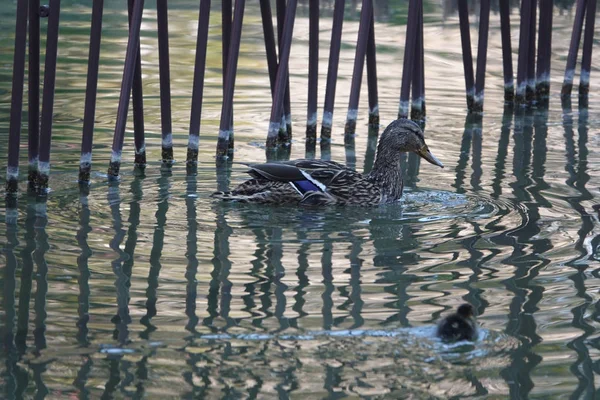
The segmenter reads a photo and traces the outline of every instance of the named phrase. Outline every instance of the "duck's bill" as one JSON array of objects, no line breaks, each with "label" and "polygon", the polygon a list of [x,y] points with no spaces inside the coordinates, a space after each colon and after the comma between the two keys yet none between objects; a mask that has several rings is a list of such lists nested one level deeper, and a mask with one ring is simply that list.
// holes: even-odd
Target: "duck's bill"
[{"label": "duck's bill", "polygon": [[424,145],[417,153],[418,155],[429,162],[433,164],[443,168],[444,167],[441,161],[439,160],[432,154],[427,145]]}]

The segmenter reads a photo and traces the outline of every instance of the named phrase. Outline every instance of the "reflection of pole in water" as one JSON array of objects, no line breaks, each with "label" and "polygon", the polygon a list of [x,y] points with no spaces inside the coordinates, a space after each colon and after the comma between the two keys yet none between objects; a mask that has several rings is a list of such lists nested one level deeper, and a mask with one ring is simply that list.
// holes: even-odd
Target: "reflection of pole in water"
[{"label": "reflection of pole in water", "polygon": [[33,253],[36,247],[35,232],[36,213],[35,204],[35,196],[28,196],[28,203],[25,224],[25,246],[21,253],[22,268],[21,275],[21,283],[19,295],[17,330],[15,339],[15,343],[20,354],[25,354],[27,347],[26,341],[28,334],[29,322],[30,300],[32,287],[33,271],[34,268]]},{"label": "reflection of pole in water", "polygon": [[505,167],[508,150],[508,146],[510,139],[510,135],[513,113],[513,108],[510,106],[505,106],[502,118],[502,124],[500,130],[500,137],[498,145],[498,149],[496,155],[496,160],[494,170],[494,178],[492,182],[492,197],[496,199],[502,194],[502,181],[505,176]]},{"label": "reflection of pole in water", "polygon": [[321,237],[323,241],[323,247],[321,259],[322,272],[323,280],[324,290],[321,296],[323,303],[322,307],[323,329],[326,330],[331,330],[333,323],[333,304],[332,295],[335,288],[333,284],[332,257],[333,248],[332,247],[332,241],[326,233],[323,233]]},{"label": "reflection of pole in water", "polygon": [[197,170],[193,169],[187,173],[186,178],[187,185],[186,194],[186,217],[188,229],[186,244],[186,251],[185,255],[188,261],[185,276],[187,282],[186,287],[186,308],[185,312],[188,317],[188,323],[185,328],[191,333],[195,333],[198,322],[198,318],[196,314],[196,310],[197,288],[196,275],[199,263],[197,257],[197,229],[198,225],[197,220],[196,205],[197,183]]},{"label": "reflection of pole in water", "polygon": [[89,283],[90,273],[88,263],[88,259],[92,256],[92,252],[87,242],[88,234],[92,230],[90,226],[90,212],[88,204],[89,185],[83,183],[80,187],[79,229],[76,234],[76,239],[79,245],[81,252],[77,259],[77,263],[79,272],[78,281],[79,290],[78,303],[78,314],[79,318],[76,324],[78,328],[77,340],[81,346],[89,346],[89,341],[88,334],[89,330],[87,326],[89,319],[89,306],[90,292]]}]

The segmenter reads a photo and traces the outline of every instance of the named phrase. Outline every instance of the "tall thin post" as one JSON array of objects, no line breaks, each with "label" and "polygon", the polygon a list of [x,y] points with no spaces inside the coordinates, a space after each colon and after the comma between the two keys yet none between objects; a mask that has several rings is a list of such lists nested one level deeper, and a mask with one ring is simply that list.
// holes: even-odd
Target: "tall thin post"
[{"label": "tall thin post", "polygon": [[34,184],[37,175],[37,171],[39,144],[39,136],[40,106],[39,102],[40,86],[40,17],[39,13],[40,7],[39,0],[29,0],[29,39],[28,82],[28,154],[29,168],[28,179],[30,184]]},{"label": "tall thin post", "polygon": [[466,92],[467,106],[469,110],[472,110],[473,106],[475,91],[475,86],[471,45],[470,34],[470,27],[468,17],[468,9],[467,0],[458,0],[458,5],[459,21],[461,36],[461,42],[462,50]]},{"label": "tall thin post", "polygon": [[50,169],[50,154],[53,117],[54,98],[58,41],[60,6],[60,0],[50,0],[49,4],[50,12],[48,22],[44,74],[43,99],[41,118],[38,171],[36,182],[39,191],[44,191],[47,189]]},{"label": "tall thin post", "polygon": [[585,25],[585,33],[583,42],[581,71],[580,76],[579,95],[582,96],[587,97],[589,93],[590,76],[592,57],[592,53],[594,34],[594,29],[595,23],[597,2],[594,0],[588,0],[587,5]]},{"label": "tall thin post", "polygon": [[367,80],[368,86],[369,108],[369,125],[379,125],[378,91],[377,82],[376,50],[374,19],[374,12],[371,16],[369,35],[367,47]]},{"label": "tall thin post", "polygon": [[297,0],[289,0],[286,10],[284,25],[284,30],[282,36],[282,43],[277,74],[269,127],[266,146],[269,151],[276,147],[278,138],[278,134],[281,122],[281,111],[283,104],[283,98],[285,95],[286,80],[289,61],[295,16],[297,4]]},{"label": "tall thin post", "polygon": [[321,135],[321,141],[329,142],[331,139],[331,134],[333,119],[333,112],[338,71],[341,42],[343,19],[345,4],[345,0],[335,0],[331,40],[325,97],[322,122]]},{"label": "tall thin post", "polygon": [[207,43],[209,23],[211,0],[200,0],[196,50],[191,110],[190,121],[189,135],[187,153],[187,163],[192,164],[197,162],[199,147],[199,138],[201,119],[204,82],[207,50]]},{"label": "tall thin post", "polygon": [[232,107],[240,44],[245,0],[236,0],[231,35],[231,40],[229,44],[229,51],[227,57],[227,65],[225,71],[225,90],[222,108],[216,155],[217,155],[217,162],[225,158],[230,150],[230,143],[233,133],[232,115],[233,111]]},{"label": "tall thin post", "polygon": [[306,139],[306,143],[315,143],[317,132],[317,113],[318,91],[319,36],[319,0],[309,0],[309,58],[307,116]]},{"label": "tall thin post", "polygon": [[[226,70],[228,63],[228,56],[230,49],[232,30],[232,0],[222,0],[222,52],[223,96],[225,99],[226,83]],[[233,103],[231,103],[230,118],[228,131],[230,132],[229,143],[231,149],[233,145]]]},{"label": "tall thin post", "polygon": [[422,121],[425,116],[425,109],[424,64],[424,49],[423,26],[423,5],[422,1],[418,11],[417,32],[413,65],[412,88],[411,113],[411,120]]},{"label": "tall thin post", "polygon": [[540,12],[539,19],[538,51],[537,58],[536,83],[536,96],[539,101],[544,101],[548,99],[550,88],[550,76],[551,54],[552,32],[553,6],[554,0],[541,0],[539,7]]},{"label": "tall thin post", "polygon": [[[291,131],[292,127],[291,116],[291,103],[290,94],[289,71],[286,70],[286,86],[284,99],[283,118],[285,119],[285,123],[280,128],[280,140],[283,142],[288,142],[291,138]],[[286,5],[286,0],[276,0],[277,15],[278,45],[279,52],[281,55],[282,41],[282,34],[283,34]]]},{"label": "tall thin post", "polygon": [[95,0],[92,6],[92,17],[90,35],[90,44],[88,58],[88,64],[85,105],[83,128],[81,151],[79,174],[79,180],[82,182],[88,182],[90,178],[92,155],[92,150],[95,112],[96,104],[100,51],[102,22],[103,6],[104,0]]},{"label": "tall thin post", "polygon": [[372,0],[363,0],[362,4],[357,43],[354,64],[347,118],[345,126],[345,135],[354,135],[356,128],[356,123],[358,115],[358,108],[362,78],[365,61],[372,15],[373,11]]},{"label": "tall thin post", "polygon": [[499,7],[501,26],[502,56],[503,62],[504,88],[504,98],[506,102],[512,102],[514,99],[514,77],[512,57],[511,35],[510,30],[510,5],[508,1],[499,1]]},{"label": "tall thin post", "polygon": [[479,36],[478,45],[475,90],[475,94],[473,106],[473,111],[478,112],[483,112],[485,78],[487,57],[488,39],[489,24],[490,4],[490,0],[481,0],[480,5],[480,13]]},{"label": "tall thin post", "polygon": [[527,75],[526,100],[528,105],[532,105],[535,98],[535,52],[536,24],[537,0],[530,0],[530,12],[529,35],[529,45],[527,57]]},{"label": "tall thin post", "polygon": [[118,177],[121,163],[122,153],[129,101],[130,96],[133,84],[134,73],[136,68],[136,63],[139,47],[139,36],[141,24],[144,0],[136,0],[133,9],[131,26],[129,32],[122,82],[113,141],[111,159],[108,174],[111,177]]},{"label": "tall thin post", "polygon": [[526,100],[527,76],[528,69],[529,47],[530,42],[529,37],[530,32],[529,27],[531,19],[531,0],[523,0],[521,3],[521,16],[519,38],[518,69],[517,67],[517,87],[515,100],[517,104],[523,104]]},{"label": "tall thin post", "polygon": [[6,191],[9,193],[16,193],[18,189],[19,161],[19,151],[21,127],[23,96],[25,63],[28,5],[28,0],[19,0],[17,4],[16,17],[15,42],[13,64],[13,74],[11,104],[9,132],[8,160],[6,178]]},{"label": "tall thin post", "polygon": [[168,5],[167,0],[157,0],[157,18],[159,57],[160,91],[161,117],[162,155],[162,161],[169,163],[173,161],[173,146],[172,133],[170,79],[168,28]]},{"label": "tall thin post", "polygon": [[562,97],[568,97],[571,95],[572,89],[578,50],[582,32],[585,12],[587,4],[587,0],[577,0],[576,9],[571,38],[564,78],[561,94]]},{"label": "tall thin post", "polygon": [[409,5],[404,56],[402,76],[402,82],[398,118],[408,118],[410,91],[414,66],[414,58],[418,33],[418,13],[422,3],[422,0],[410,0]]},{"label": "tall thin post", "polygon": [[[138,45],[135,69],[133,80],[132,95],[133,116],[134,128],[135,164],[139,166],[144,166],[146,163],[145,138],[145,128],[143,110],[143,88],[142,79],[141,56],[141,47],[138,39]],[[132,13],[134,5],[138,0],[128,0],[128,12],[130,28],[131,30],[131,25]]]}]

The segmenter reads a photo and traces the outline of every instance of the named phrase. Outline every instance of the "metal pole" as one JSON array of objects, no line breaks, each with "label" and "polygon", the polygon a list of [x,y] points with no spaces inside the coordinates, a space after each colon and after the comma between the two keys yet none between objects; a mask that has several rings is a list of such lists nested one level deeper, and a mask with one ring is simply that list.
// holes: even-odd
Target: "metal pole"
[{"label": "metal pole", "polygon": [[547,101],[550,89],[550,72],[551,54],[552,32],[553,6],[553,0],[541,0],[540,5],[538,47],[537,66],[536,77],[536,96],[539,101]]},{"label": "metal pole", "polygon": [[28,82],[28,153],[29,168],[28,179],[30,184],[34,184],[37,174],[39,145],[40,111],[39,97],[40,93],[40,16],[39,11],[40,9],[39,0],[29,0],[29,39]]},{"label": "metal pole", "polygon": [[317,113],[318,91],[319,36],[319,0],[309,0],[309,60],[308,83],[308,98],[307,115],[306,138],[306,142],[315,143],[317,132]]},{"label": "metal pole", "polygon": [[468,17],[468,9],[467,0],[458,0],[458,6],[459,20],[461,35],[461,42],[463,58],[463,63],[465,79],[466,92],[467,106],[469,111],[472,111],[475,92],[475,86],[472,55],[470,35],[470,29]]},{"label": "metal pole", "polygon": [[[132,96],[134,131],[135,159],[134,160],[135,164],[139,166],[144,166],[146,163],[145,138],[145,128],[143,110],[143,87],[142,80],[141,57],[141,48],[138,38],[138,46],[135,70],[133,79]],[[134,4],[137,0],[128,0],[128,12],[130,28],[131,30],[131,21]]]},{"label": "metal pole", "polygon": [[578,50],[582,32],[585,12],[587,4],[587,0],[577,0],[576,11],[574,20],[572,33],[565,71],[564,79],[561,94],[562,97],[568,97],[571,95],[572,89]]},{"label": "metal pole", "polygon": [[529,36],[529,45],[527,57],[527,74],[526,97],[527,105],[532,105],[535,98],[535,52],[536,24],[537,0],[530,0],[530,9]]},{"label": "metal pole", "polygon": [[157,0],[157,18],[159,57],[160,91],[161,117],[162,143],[162,161],[169,163],[173,161],[172,121],[171,118],[171,100],[170,77],[170,64],[169,51],[168,28],[168,4],[167,0]]},{"label": "metal pole", "polygon": [[517,84],[515,102],[520,105],[526,101],[526,94],[529,48],[529,42],[530,44],[529,36],[530,32],[528,26],[531,20],[531,8],[530,6],[531,0],[523,0],[521,3],[521,14],[520,29],[518,61],[517,76]]},{"label": "metal pole", "polygon": [[[232,12],[232,0],[222,0],[222,62],[223,78],[222,76],[223,84],[223,96],[225,99],[226,83],[226,71],[228,63],[227,61],[231,42],[232,26],[232,21],[233,17]],[[233,141],[233,104],[231,104],[229,127],[228,126],[229,133],[229,144],[228,153],[234,144]]]},{"label": "metal pole", "polygon": [[369,125],[379,125],[378,91],[377,82],[376,46],[374,22],[374,13],[372,13],[371,17],[366,59],[367,59],[367,80],[368,86],[369,108]]},{"label": "metal pole", "polygon": [[287,73],[286,73],[289,63],[289,57],[291,49],[291,45],[297,4],[297,0],[289,0],[286,10],[280,57],[279,67],[278,67],[269,127],[266,146],[268,150],[272,150],[277,146],[278,134],[281,122],[281,111],[283,103],[283,98],[285,94],[286,81]]},{"label": "metal pole", "polygon": [[104,0],[94,0],[92,8],[92,17],[90,35],[90,44],[88,58],[88,65],[84,116],[81,152],[79,174],[79,180],[82,182],[88,182],[90,178],[92,155],[93,136],[97,89],[101,37],[103,6]]},{"label": "metal pole", "polygon": [[25,63],[28,5],[27,0],[19,0],[17,4],[16,17],[15,39],[11,104],[9,134],[8,159],[6,177],[6,191],[9,193],[16,193],[18,189],[19,161],[19,151],[22,113],[23,95]]},{"label": "metal pole", "polygon": [[402,82],[398,118],[408,118],[410,90],[412,79],[413,67],[416,44],[418,33],[418,11],[422,3],[422,0],[410,0],[409,5],[404,56],[402,76]]},{"label": "metal pole", "polygon": [[358,108],[363,71],[365,63],[372,13],[373,13],[372,0],[363,0],[362,4],[357,43],[354,64],[347,118],[345,126],[345,135],[354,135],[356,128],[356,123],[358,115]]},{"label": "metal pole", "polygon": [[233,111],[232,107],[239,52],[244,10],[245,4],[245,0],[236,0],[235,5],[233,24],[231,35],[231,40],[227,57],[227,63],[225,81],[225,90],[222,108],[216,155],[218,160],[226,158],[230,148],[230,143],[233,133],[232,115]]},{"label": "metal pole", "polygon": [[[286,70],[286,86],[284,99],[283,118],[285,118],[285,124],[282,124],[280,128],[280,141],[288,143],[291,138],[291,131],[292,127],[291,118],[291,106],[290,93],[289,70]],[[278,40],[279,47],[278,45],[279,52],[281,55],[282,43],[282,34],[283,34],[286,5],[286,0],[276,0],[277,16]]]},{"label": "metal pole", "polygon": [[476,79],[476,84],[474,101],[473,106],[473,111],[478,112],[482,112],[483,110],[484,99],[485,79],[487,56],[489,23],[490,5],[490,0],[481,0],[480,7],[480,15],[479,34],[477,58]]},{"label": "metal pole", "polygon": [[199,137],[201,120],[204,83],[206,60],[209,23],[211,0],[200,0],[196,50],[192,98],[187,156],[187,163],[192,164],[197,162],[199,146]]},{"label": "metal pole", "polygon": [[133,84],[134,73],[136,68],[137,55],[139,48],[139,36],[141,24],[144,0],[136,0],[134,4],[131,27],[129,31],[129,35],[126,53],[124,69],[115,128],[110,165],[108,171],[109,177],[118,177],[120,168],[125,129],[127,120],[127,113],[129,104],[129,100]]},{"label": "metal pole", "polygon": [[49,5],[49,15],[47,31],[47,37],[45,57],[43,97],[41,120],[38,169],[38,175],[36,181],[38,189],[43,192],[47,189],[50,169],[50,154],[55,85],[58,42],[59,19],[60,13],[60,0],[50,0]]},{"label": "metal pole", "polygon": [[335,0],[332,31],[326,87],[321,134],[321,141],[329,142],[331,139],[332,122],[336,87],[340,52],[345,0]]},{"label": "metal pole", "polygon": [[590,76],[592,57],[592,53],[594,34],[594,27],[595,23],[597,2],[594,0],[588,0],[587,5],[585,27],[585,33],[583,42],[581,71],[580,76],[579,95],[582,96],[587,97],[589,92]]},{"label": "metal pole", "polygon": [[419,10],[418,8],[417,33],[413,65],[412,86],[411,115],[411,119],[414,120],[420,121],[424,119],[425,115],[424,82],[424,54],[423,31],[423,12],[422,1]]},{"label": "metal pole", "polygon": [[514,99],[514,77],[512,57],[511,35],[510,30],[510,5],[508,1],[500,1],[499,6],[501,26],[502,54],[503,63],[504,85],[504,100],[511,103]]}]

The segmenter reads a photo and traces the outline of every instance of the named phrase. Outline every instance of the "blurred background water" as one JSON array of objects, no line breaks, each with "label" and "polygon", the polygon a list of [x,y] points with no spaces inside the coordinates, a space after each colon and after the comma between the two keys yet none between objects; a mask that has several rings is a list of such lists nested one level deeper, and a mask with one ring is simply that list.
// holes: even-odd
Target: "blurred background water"
[{"label": "blurred background water", "polygon": [[[213,3],[198,168],[186,170],[185,163],[197,21],[197,2],[180,0],[169,5],[175,165],[163,166],[160,161],[160,123],[155,2],[147,2],[141,37],[148,164],[145,170],[133,168],[133,133],[128,129],[120,182],[109,182],[106,178],[126,44],[127,16],[125,2],[105,1],[92,183],[81,191],[76,183],[85,91],[91,2],[62,1],[52,154],[51,192],[45,199],[26,195],[24,178],[17,208],[0,208],[0,330],[3,347],[0,356],[0,398],[234,398],[341,397],[441,398],[470,396],[492,398],[595,398],[599,370],[600,164],[600,98],[597,93],[600,48],[595,45],[589,106],[561,105],[559,95],[574,13],[571,2],[555,2],[550,109],[513,110],[504,108],[499,18],[492,8],[484,116],[480,119],[467,118],[456,2],[425,2],[426,136],[430,148],[447,167],[442,170],[409,157],[405,160],[406,194],[401,203],[374,208],[303,209],[219,203],[208,197],[213,190],[238,183],[247,177],[241,164],[216,173],[214,156],[221,106],[220,3]],[[258,3],[246,7],[235,99],[236,161],[262,161],[271,103]],[[368,133],[366,83],[362,92],[356,141],[344,145],[343,134],[359,15],[356,0],[346,7],[331,156],[359,170],[370,170],[377,136]],[[375,1],[379,87],[382,128],[397,116],[407,2]],[[290,63],[294,136],[290,157],[304,158],[308,55],[308,5],[300,2]],[[6,165],[12,65],[15,0],[0,7],[0,165]],[[433,338],[434,322],[465,300],[474,305],[483,331],[478,343],[447,346]],[[323,101],[333,2],[322,2],[319,103]],[[513,50],[518,46],[518,2],[512,2]],[[23,179],[26,173],[26,143],[21,150]],[[474,50],[477,15],[471,15]]]}]

